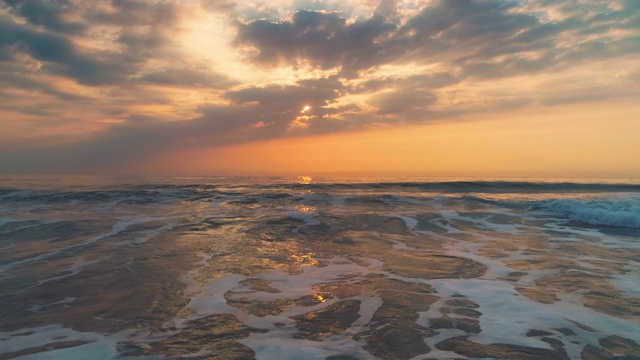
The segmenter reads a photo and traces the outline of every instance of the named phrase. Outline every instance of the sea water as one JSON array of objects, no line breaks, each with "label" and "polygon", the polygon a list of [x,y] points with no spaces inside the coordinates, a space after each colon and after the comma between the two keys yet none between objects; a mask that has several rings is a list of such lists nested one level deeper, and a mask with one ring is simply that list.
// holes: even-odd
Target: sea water
[{"label": "sea water", "polygon": [[482,358],[511,359],[640,359],[640,188],[639,182],[475,181],[420,179],[175,178],[124,179],[51,177],[5,177],[0,179],[0,359],[376,359]]}]

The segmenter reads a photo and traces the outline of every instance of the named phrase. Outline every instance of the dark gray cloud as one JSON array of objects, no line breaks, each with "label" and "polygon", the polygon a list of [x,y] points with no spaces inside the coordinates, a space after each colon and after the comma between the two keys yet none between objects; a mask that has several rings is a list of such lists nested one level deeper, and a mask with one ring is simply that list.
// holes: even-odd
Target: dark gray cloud
[{"label": "dark gray cloud", "polygon": [[392,114],[399,115],[404,115],[418,111],[424,112],[428,110],[429,106],[433,104],[437,100],[437,96],[429,91],[408,88],[390,92],[379,93],[369,98],[368,103],[377,108],[377,112],[382,115]]},{"label": "dark gray cloud", "polygon": [[[55,121],[78,121],[73,112],[83,108],[81,117],[89,117],[107,122],[120,122],[136,116],[148,116],[154,106],[179,107],[181,100],[161,91],[158,86],[183,90],[194,89],[217,91],[237,85],[235,80],[213,71],[197,59],[193,60],[182,53],[175,40],[183,10],[175,1],[131,1],[117,0],[95,4],[91,2],[56,0],[0,1],[0,110],[48,119],[41,129],[56,128]],[[155,119],[159,122],[194,116],[193,111],[183,110],[174,114],[162,114],[155,111]],[[68,82],[52,81],[61,77],[98,90],[85,95],[76,89],[66,89]],[[130,108],[146,108],[151,110],[132,114]],[[29,119],[36,133],[41,130]],[[25,95],[34,97],[31,101],[25,101]]]},{"label": "dark gray cloud", "polygon": [[89,21],[124,26],[149,26],[170,28],[177,23],[181,12],[175,1],[150,1],[128,0],[111,0],[109,3],[111,9],[107,11],[100,7],[91,7],[86,10],[86,17]]},{"label": "dark gray cloud", "polygon": [[236,6],[236,2],[229,0],[220,0],[216,1],[205,1],[201,3],[204,9],[214,12],[228,14],[232,12]]},{"label": "dark gray cloud", "polygon": [[4,84],[5,90],[13,87],[50,95],[64,101],[73,101],[86,99],[85,97],[58,89],[48,83],[43,81],[29,72],[24,71],[21,67],[8,64],[0,68],[0,84]]},{"label": "dark gray cloud", "polygon": [[387,76],[365,81],[365,82],[355,85],[349,88],[349,93],[367,93],[399,87],[425,89],[436,89],[451,85],[458,83],[464,79],[464,75],[451,71],[443,71],[424,74],[413,75],[404,77],[392,76]]},{"label": "dark gray cloud", "polygon": [[5,3],[17,14],[23,17],[33,24],[41,26],[49,30],[60,32],[77,33],[85,30],[87,26],[81,22],[65,20],[65,16],[74,11],[70,0],[4,0]]},{"label": "dark gray cloud", "polygon": [[90,85],[111,84],[121,81],[128,72],[126,64],[122,64],[115,62],[107,61],[81,53],[73,42],[66,37],[57,33],[47,32],[30,27],[26,24],[18,24],[0,15],[0,52],[3,58],[9,59],[14,58],[17,53],[26,53],[35,59],[43,62],[42,70],[72,78],[82,84]]},{"label": "dark gray cloud", "polygon": [[[573,64],[577,61],[595,59],[603,53],[592,48],[585,51],[566,42],[574,37],[577,45],[596,47],[599,40],[587,39],[587,35],[605,35],[612,30],[637,26],[640,16],[633,10],[635,3],[625,2],[622,9],[613,11],[601,5],[587,10],[600,10],[599,14],[577,17],[576,8],[585,11],[584,4],[567,5],[569,17],[558,22],[548,22],[535,14],[516,11],[521,4],[514,1],[443,0],[435,2],[401,24],[392,16],[384,16],[381,11],[368,18],[349,23],[341,13],[303,10],[296,12],[291,20],[274,21],[260,20],[237,22],[238,32],[235,40],[236,44],[255,49],[250,61],[265,67],[284,65],[310,64],[321,69],[341,68],[343,76],[354,77],[361,71],[390,63],[416,63],[445,62],[462,67],[468,76],[495,77],[532,73],[549,68]],[[615,49],[636,39],[608,39],[604,51]],[[488,67],[489,61],[507,69],[503,74]],[[533,52],[541,54],[534,61],[523,59],[523,54]]]},{"label": "dark gray cloud", "polygon": [[302,108],[306,105],[315,107],[320,106],[325,106],[334,101],[340,96],[340,91],[344,87],[340,81],[335,77],[299,81],[294,85],[280,86],[253,87],[227,92],[226,97],[235,105],[239,105],[255,103],[263,108],[275,113],[290,112],[300,112]]},{"label": "dark gray cloud", "polygon": [[226,89],[239,83],[226,76],[212,72],[206,69],[171,68],[145,74],[139,78],[143,82],[160,85],[180,87],[184,86],[189,88],[202,87],[221,89]]},{"label": "dark gray cloud", "polygon": [[265,20],[256,20],[245,23],[237,22],[238,32],[235,42],[237,45],[254,47],[258,52],[250,59],[256,63],[264,66],[297,65],[301,60],[324,69],[339,67],[351,70],[364,69],[395,57],[393,46],[381,40],[396,30],[397,25],[387,22],[383,16],[375,15],[368,19],[350,24],[340,13],[302,10],[295,13],[292,20],[276,23]]},{"label": "dark gray cloud", "polygon": [[[97,166],[102,170],[141,162],[156,155],[163,149],[180,149],[218,146],[285,137],[300,136],[361,129],[367,122],[356,116],[349,118],[339,118],[345,114],[358,114],[359,108],[354,105],[332,106],[340,94],[341,84],[336,77],[300,81],[291,86],[275,86],[253,87],[227,92],[230,105],[203,105],[198,110],[200,116],[190,121],[170,121],[158,122],[156,117],[136,116],[130,117],[125,123],[114,125],[96,137],[70,144],[57,145],[58,141],[44,142],[34,148],[15,145],[7,146],[5,151],[0,150],[0,163],[5,164],[3,171],[19,172],[24,168],[38,167],[52,171],[63,169],[93,169]],[[306,104],[312,107],[306,114],[309,118],[307,127],[292,128],[292,122],[301,115],[301,111]],[[370,115],[366,121],[373,121]]]},{"label": "dark gray cloud", "polygon": [[[26,53],[45,64],[38,70],[71,78],[82,84],[91,86],[110,85],[132,86],[137,80],[152,82],[177,83],[185,84],[197,78],[207,84],[230,85],[230,80],[224,81],[224,77],[202,69],[192,69],[178,50],[173,39],[181,12],[179,7],[173,1],[153,1],[111,0],[107,11],[103,6],[94,7],[87,3],[63,0],[46,1],[42,0],[3,0],[10,12],[15,18],[0,15],[0,59],[10,60],[13,53]],[[73,37],[96,37],[115,36],[114,43],[121,46],[96,50],[81,48],[74,42]],[[167,62],[167,68],[158,70],[154,73],[143,73],[143,67],[150,61]],[[89,27],[110,26],[114,34],[89,33]],[[64,18],[78,18],[82,21],[69,21]],[[16,21],[20,18],[25,21]]]}]

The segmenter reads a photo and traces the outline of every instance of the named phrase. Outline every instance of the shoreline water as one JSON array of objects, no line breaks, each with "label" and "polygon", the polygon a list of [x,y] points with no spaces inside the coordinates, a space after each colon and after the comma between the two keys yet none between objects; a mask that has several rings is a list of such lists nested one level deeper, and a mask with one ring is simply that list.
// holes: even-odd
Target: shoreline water
[{"label": "shoreline water", "polygon": [[195,358],[369,358],[473,358],[481,357],[580,358],[637,357],[640,351],[640,298],[633,285],[640,271],[640,184],[467,181],[445,182],[364,182],[328,183],[314,179],[281,179],[264,184],[264,178],[245,185],[236,178],[183,179],[141,183],[95,180],[79,186],[67,178],[57,180],[0,178],[0,301],[5,307],[0,313],[0,358],[68,358],[83,353],[98,358],[153,358],[187,356]]}]

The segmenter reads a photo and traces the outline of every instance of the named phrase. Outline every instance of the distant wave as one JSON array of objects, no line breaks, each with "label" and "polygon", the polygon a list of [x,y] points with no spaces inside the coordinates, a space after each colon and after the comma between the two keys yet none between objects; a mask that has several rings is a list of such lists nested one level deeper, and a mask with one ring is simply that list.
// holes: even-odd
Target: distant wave
[{"label": "distant wave", "polygon": [[294,188],[319,189],[351,189],[374,190],[380,191],[397,189],[430,192],[461,193],[535,193],[558,192],[640,192],[640,184],[586,183],[562,182],[539,182],[489,181],[452,181],[450,182],[392,182],[362,183],[333,183],[273,185],[277,187],[291,186]]},{"label": "distant wave", "polygon": [[226,196],[254,194],[264,191],[271,192],[279,190],[284,193],[301,190],[330,191],[369,191],[392,194],[396,191],[455,194],[483,193],[508,194],[581,193],[596,193],[619,192],[640,193],[640,183],[612,184],[604,183],[538,182],[489,181],[412,182],[325,182],[306,184],[275,181],[271,183],[250,183],[248,178],[242,178],[236,183],[178,184],[164,183],[142,184],[125,184],[71,189],[8,187],[0,188],[0,200],[32,200],[45,199],[49,201],[65,201],[69,200],[92,201],[99,201],[129,197],[136,198],[140,201],[152,201],[162,197],[199,199],[214,196]]},{"label": "distant wave", "polygon": [[170,191],[190,193],[210,192],[215,190],[278,189],[330,189],[393,190],[397,189],[433,192],[447,192],[462,193],[477,192],[500,193],[515,193],[558,192],[562,191],[575,192],[640,192],[640,181],[632,181],[623,183],[616,181],[610,183],[602,182],[563,182],[541,181],[472,181],[439,181],[404,179],[334,178],[319,178],[310,183],[302,183],[296,178],[232,177],[221,177],[217,178],[194,179],[191,183],[181,178],[155,178],[148,182],[140,181],[120,182],[116,179],[112,182],[78,183],[60,184],[55,182],[6,180],[0,183],[0,197],[8,195],[18,190],[42,190],[41,195],[48,195],[52,192],[92,192],[98,196],[111,196],[113,192],[126,191],[155,192],[165,192]]},{"label": "distant wave", "polygon": [[[150,184],[108,184],[86,188],[56,190],[51,188],[27,189],[16,187],[0,188],[0,201],[7,203],[66,203],[70,202],[146,204],[160,202],[213,200],[241,204],[249,204],[261,201],[271,201],[312,191],[329,195],[337,191],[340,195],[364,201],[379,202],[394,201],[389,196],[401,193],[412,193],[420,197],[436,198],[442,193],[449,199],[457,198],[465,201],[490,203],[495,205],[546,212],[552,215],[578,222],[595,225],[623,227],[640,229],[640,183],[617,184],[557,182],[477,181],[420,182],[401,181],[397,182],[323,182],[307,184],[285,182],[293,179],[277,179],[270,183],[265,183],[265,178],[250,184],[250,177],[233,180],[227,179],[217,185],[214,178],[208,184],[177,184],[157,182]],[[499,199],[480,194],[500,194]],[[534,194],[533,199],[527,194]]]}]

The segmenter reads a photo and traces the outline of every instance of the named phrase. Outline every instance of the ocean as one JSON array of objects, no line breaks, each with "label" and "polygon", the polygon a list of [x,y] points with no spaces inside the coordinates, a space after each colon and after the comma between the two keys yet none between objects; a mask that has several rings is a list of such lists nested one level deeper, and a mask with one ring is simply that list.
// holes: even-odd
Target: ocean
[{"label": "ocean", "polygon": [[0,177],[0,359],[573,359],[640,359],[640,181],[476,180],[397,178],[286,178],[264,177],[173,178],[13,177]]}]

